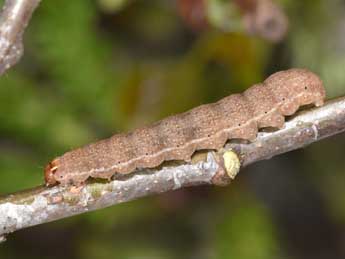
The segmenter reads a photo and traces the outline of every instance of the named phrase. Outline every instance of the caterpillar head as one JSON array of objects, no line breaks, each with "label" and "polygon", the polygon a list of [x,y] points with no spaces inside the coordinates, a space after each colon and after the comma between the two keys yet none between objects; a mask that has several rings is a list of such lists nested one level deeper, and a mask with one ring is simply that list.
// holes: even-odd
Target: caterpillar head
[{"label": "caterpillar head", "polygon": [[89,175],[85,174],[78,174],[78,167],[80,164],[74,162],[75,158],[74,156],[70,157],[71,153],[72,152],[68,152],[63,155],[54,159],[45,167],[44,174],[45,181],[47,186],[51,186],[53,185],[60,184],[64,186],[67,185],[75,185],[77,186],[82,184],[87,179]]},{"label": "caterpillar head", "polygon": [[65,178],[63,173],[61,171],[59,158],[55,158],[55,159],[48,163],[49,164],[45,167],[45,171],[44,173],[46,185],[50,186],[53,185],[57,184],[58,182],[62,182],[64,179]]}]

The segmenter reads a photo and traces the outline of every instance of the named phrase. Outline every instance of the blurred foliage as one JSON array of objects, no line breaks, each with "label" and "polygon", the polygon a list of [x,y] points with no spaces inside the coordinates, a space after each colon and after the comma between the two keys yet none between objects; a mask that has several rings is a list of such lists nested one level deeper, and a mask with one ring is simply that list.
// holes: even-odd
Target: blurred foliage
[{"label": "blurred foliage", "polygon": [[[279,253],[275,230],[271,221],[272,219],[265,208],[261,207],[253,197],[243,197],[239,196],[232,198],[225,196],[222,201],[222,212],[217,215],[217,224],[215,228],[215,258],[240,258],[244,259],[249,258],[263,258],[267,259],[272,258],[277,258]],[[231,195],[236,195],[236,193]]]},{"label": "blurred foliage", "polygon": [[[115,0],[61,0],[57,1],[42,1],[25,34],[25,54],[20,63],[0,79],[0,193],[12,192],[43,183],[43,166],[52,158],[68,150],[124,130],[128,130],[201,104],[215,101],[234,92],[239,92],[262,80],[270,73],[291,67],[306,67],[321,75],[325,83],[329,96],[343,95],[345,91],[344,54],[344,2],[339,0],[326,1],[318,0],[299,1],[295,0],[280,0],[290,19],[290,33],[283,42],[276,45],[254,37],[248,37],[241,29],[241,17],[230,2],[222,1],[222,8],[211,6],[206,10],[211,16],[210,25],[196,31],[185,23],[179,14],[175,1],[161,0],[146,1],[142,0],[123,1]],[[272,258],[294,256],[301,258],[306,244],[293,245],[285,228],[312,241],[318,232],[298,232],[298,226],[290,228],[282,225],[284,214],[288,215],[294,204],[279,204],[280,196],[275,180],[268,177],[264,179],[273,191],[270,202],[261,195],[267,188],[260,187],[251,179],[261,165],[256,165],[241,174],[229,188],[200,187],[183,190],[148,198],[14,233],[0,249],[0,258],[62,258],[232,258]],[[323,210],[329,217],[326,226],[334,226],[341,232],[345,226],[344,173],[344,136],[337,136],[330,140],[320,142],[298,153],[298,158],[287,155],[289,163],[266,161],[279,164],[273,170],[276,175],[292,178],[299,174],[306,179],[299,188],[313,189],[312,194],[298,196],[299,204],[309,204],[315,195],[322,202],[312,211],[303,211],[303,206],[294,209],[293,222],[302,219],[307,226],[309,217],[318,217]],[[282,170],[293,163],[298,174]],[[285,208],[287,213],[275,213],[278,205]],[[297,191],[293,187],[285,189],[287,193]],[[333,240],[330,233],[325,239]],[[217,24],[221,21],[230,24]]]},{"label": "blurred foliage", "polygon": [[244,30],[244,25],[241,21],[241,14],[240,10],[236,8],[234,1],[211,0],[206,1],[207,5],[207,11],[210,23],[222,29],[222,30],[229,31]]}]

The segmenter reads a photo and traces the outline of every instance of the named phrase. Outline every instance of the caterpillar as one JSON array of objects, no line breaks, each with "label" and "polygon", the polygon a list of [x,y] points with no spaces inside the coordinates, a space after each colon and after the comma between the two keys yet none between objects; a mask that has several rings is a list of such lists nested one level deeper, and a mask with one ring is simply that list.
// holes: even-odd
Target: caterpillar
[{"label": "caterpillar", "polygon": [[127,174],[141,168],[153,168],[168,160],[180,160],[189,161],[193,153],[197,150],[205,149],[210,150],[217,150],[224,146],[229,139],[244,139],[250,141],[254,140],[259,129],[268,127],[283,128],[285,117],[294,114],[301,106],[311,104],[318,106],[324,104],[325,92],[321,79],[313,73],[305,69],[291,69],[278,72],[270,76],[262,83],[254,85],[242,93],[230,95],[214,103],[202,105],[184,113],[168,117],[151,125],[136,129],[128,133],[115,134],[111,137],[68,152],[50,162],[45,169],[45,180],[47,185],[53,185],[59,183],[63,185],[79,185],[85,182],[89,177],[111,179],[114,174]]}]

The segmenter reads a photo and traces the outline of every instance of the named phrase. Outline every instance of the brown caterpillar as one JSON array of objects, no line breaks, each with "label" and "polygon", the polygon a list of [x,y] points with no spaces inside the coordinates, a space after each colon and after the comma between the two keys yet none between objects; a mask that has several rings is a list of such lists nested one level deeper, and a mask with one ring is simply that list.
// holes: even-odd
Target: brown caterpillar
[{"label": "brown caterpillar", "polygon": [[316,74],[304,69],[292,69],[276,73],[267,78],[263,83],[254,85],[241,94],[234,94],[224,98],[217,102],[199,106],[187,112],[166,118],[151,125],[137,129],[129,133],[117,134],[108,139],[102,140],[78,149],[70,151],[50,162],[45,169],[45,179],[48,186],[56,183],[80,185],[90,177],[110,179],[114,174],[128,174],[139,168],[153,168],[168,160],[183,160],[188,161],[196,150],[205,149],[219,149],[224,146],[227,140],[237,138],[251,141],[255,139],[259,128],[270,127],[281,128],[285,120],[284,116],[291,115],[297,111],[300,106],[309,104],[322,105],[325,97],[325,91],[322,82]]}]

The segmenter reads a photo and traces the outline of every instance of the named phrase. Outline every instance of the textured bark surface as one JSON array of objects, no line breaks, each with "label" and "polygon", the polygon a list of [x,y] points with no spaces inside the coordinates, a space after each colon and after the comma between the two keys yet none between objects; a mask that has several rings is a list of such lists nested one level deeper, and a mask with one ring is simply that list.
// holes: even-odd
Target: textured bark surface
[{"label": "textured bark surface", "polygon": [[112,137],[66,153],[52,161],[46,168],[46,180],[49,185],[58,182],[64,185],[71,184],[79,185],[90,177],[110,179],[114,174],[127,174],[141,168],[153,168],[159,165],[164,161],[175,160],[188,161],[196,150],[206,149],[211,150],[217,150],[224,146],[227,140],[234,139],[254,140],[259,129],[265,127],[281,128],[284,124],[284,116],[294,114],[300,106],[308,104],[322,105],[325,93],[321,80],[310,71],[302,69],[291,69],[273,74],[261,84],[254,85],[242,94],[235,94],[227,97],[215,103],[200,106],[184,113],[166,118],[151,125],[138,129],[126,134],[117,134]]}]

